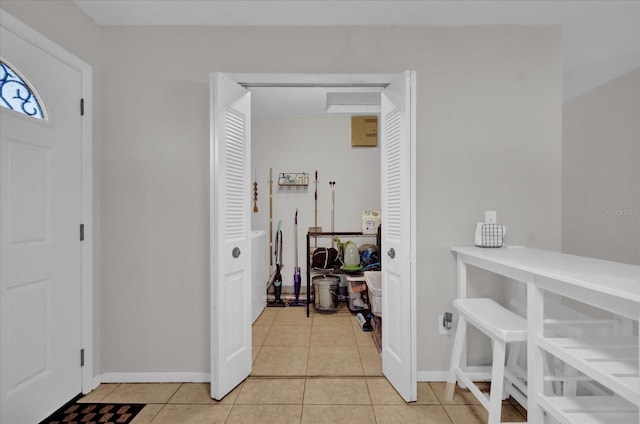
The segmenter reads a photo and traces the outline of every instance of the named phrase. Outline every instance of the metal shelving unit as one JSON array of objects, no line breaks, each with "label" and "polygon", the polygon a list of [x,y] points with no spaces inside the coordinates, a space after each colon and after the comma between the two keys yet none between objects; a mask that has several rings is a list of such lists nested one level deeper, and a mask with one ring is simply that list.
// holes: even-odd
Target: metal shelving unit
[{"label": "metal shelving unit", "polygon": [[[310,241],[313,237],[314,241],[320,238],[331,239],[335,237],[341,238],[344,237],[357,237],[355,238],[377,237],[377,234],[367,234],[360,232],[307,232],[306,239],[306,251],[307,271],[306,275],[307,303],[307,317],[309,317],[310,305],[312,296],[311,293],[311,275],[312,271],[311,260],[311,250]],[[336,275],[343,274],[343,272],[339,270],[335,271],[335,270],[328,269],[321,274],[326,275]]]}]

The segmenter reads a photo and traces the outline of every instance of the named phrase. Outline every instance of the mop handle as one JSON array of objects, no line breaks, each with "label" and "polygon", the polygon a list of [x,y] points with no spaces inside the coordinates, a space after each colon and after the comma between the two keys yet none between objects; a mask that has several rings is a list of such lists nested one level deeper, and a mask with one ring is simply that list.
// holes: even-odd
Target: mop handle
[{"label": "mop handle", "polygon": [[314,195],[315,203],[315,217],[314,226],[317,227],[317,218],[318,210],[317,206],[318,196],[317,188],[318,184],[318,172],[316,169],[315,174],[315,191]]},{"label": "mop handle", "polygon": [[335,181],[330,181],[329,183],[332,188],[331,209],[331,231],[335,233],[335,185]]}]

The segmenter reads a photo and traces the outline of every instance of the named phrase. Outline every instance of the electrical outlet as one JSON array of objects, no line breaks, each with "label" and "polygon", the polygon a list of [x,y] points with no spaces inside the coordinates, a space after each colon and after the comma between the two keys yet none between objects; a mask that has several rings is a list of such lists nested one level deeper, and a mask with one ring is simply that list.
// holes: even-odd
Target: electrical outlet
[{"label": "electrical outlet", "polygon": [[497,215],[496,211],[485,211],[485,223],[492,224],[496,224],[497,222]]},{"label": "electrical outlet", "polygon": [[445,326],[444,319],[444,315],[440,314],[442,315],[438,315],[438,325],[439,335],[450,335],[452,334],[453,326],[453,322],[451,322],[451,328],[446,328]]}]

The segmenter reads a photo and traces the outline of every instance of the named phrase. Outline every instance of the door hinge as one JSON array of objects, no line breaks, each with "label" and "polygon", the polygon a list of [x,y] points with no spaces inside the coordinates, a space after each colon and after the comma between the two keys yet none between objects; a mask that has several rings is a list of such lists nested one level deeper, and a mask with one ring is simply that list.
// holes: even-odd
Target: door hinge
[{"label": "door hinge", "polygon": [[80,101],[80,115],[83,116],[84,116],[84,98],[81,98]]},{"label": "door hinge", "polygon": [[84,348],[80,350],[80,366],[83,367],[85,363],[85,350]]},{"label": "door hinge", "polygon": [[80,241],[84,241],[85,237],[84,224],[80,224]]}]

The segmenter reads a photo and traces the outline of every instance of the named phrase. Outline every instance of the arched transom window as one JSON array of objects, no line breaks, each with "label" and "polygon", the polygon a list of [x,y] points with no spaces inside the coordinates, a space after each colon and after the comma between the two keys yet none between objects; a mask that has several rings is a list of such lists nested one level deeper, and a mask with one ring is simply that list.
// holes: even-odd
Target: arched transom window
[{"label": "arched transom window", "polygon": [[0,61],[0,106],[4,107],[29,116],[39,119],[44,119],[44,113],[41,104],[36,95],[29,85],[20,77],[16,71],[3,61]]}]

